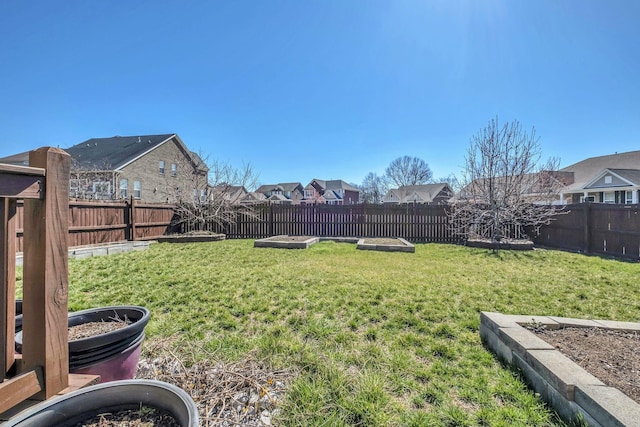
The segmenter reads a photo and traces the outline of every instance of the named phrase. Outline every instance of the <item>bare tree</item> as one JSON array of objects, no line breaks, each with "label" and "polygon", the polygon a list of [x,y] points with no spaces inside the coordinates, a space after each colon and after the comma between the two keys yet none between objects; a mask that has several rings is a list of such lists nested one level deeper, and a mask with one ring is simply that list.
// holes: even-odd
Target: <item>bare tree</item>
[{"label": "bare tree", "polygon": [[390,186],[392,185],[397,187],[415,185],[426,184],[432,180],[432,173],[427,163],[422,159],[405,155],[394,160],[393,160],[385,170],[385,178]]},{"label": "bare tree", "polygon": [[451,189],[454,193],[458,193],[461,189],[461,183],[457,176],[455,174],[451,173],[445,177],[443,177],[436,179],[435,180],[436,183],[448,183]]},{"label": "bare tree", "polygon": [[[167,186],[166,191],[175,193],[176,207],[173,224],[184,231],[217,231],[224,230],[229,224],[234,223],[239,215],[250,216],[255,216],[255,205],[244,203],[244,198],[249,191],[253,191],[258,177],[250,164],[244,164],[239,169],[228,163],[217,161],[213,161],[208,164],[208,156],[192,153],[195,160],[195,173],[192,165],[178,165],[176,169],[186,176],[188,184],[183,188]],[[175,160],[184,162],[184,158]],[[207,173],[198,172],[203,170]]]},{"label": "bare tree", "polygon": [[464,239],[475,238],[486,238],[496,242],[504,238],[517,238],[526,237],[523,232],[528,228],[537,234],[541,226],[548,224],[554,216],[561,212],[563,207],[551,204],[556,200],[560,188],[564,185],[564,175],[557,171],[559,161],[552,158],[540,164],[541,151],[534,127],[529,133],[523,130],[520,123],[516,121],[500,126],[496,117],[487,126],[472,137],[465,161],[465,169],[463,173],[462,189],[449,210],[450,221],[456,233]]},{"label": "bare tree", "polygon": [[370,203],[374,204],[381,203],[387,191],[387,186],[383,178],[379,176],[373,172],[369,172],[365,177],[360,188],[362,192],[362,201],[366,203]]},{"label": "bare tree", "polygon": [[118,179],[118,172],[114,170],[108,162],[104,161],[99,164],[89,164],[79,162],[76,158],[72,158],[70,170],[70,197],[77,199],[88,199],[107,200],[118,199],[117,187]]}]

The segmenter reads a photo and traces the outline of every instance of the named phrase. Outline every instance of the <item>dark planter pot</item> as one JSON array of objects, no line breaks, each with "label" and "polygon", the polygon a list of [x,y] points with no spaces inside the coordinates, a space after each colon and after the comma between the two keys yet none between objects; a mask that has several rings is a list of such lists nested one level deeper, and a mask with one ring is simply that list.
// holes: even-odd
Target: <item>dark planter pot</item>
[{"label": "dark planter pot", "polygon": [[7,422],[6,427],[69,427],[102,413],[131,409],[138,409],[141,405],[155,408],[166,412],[173,416],[182,427],[197,427],[199,422],[197,407],[191,397],[183,390],[170,384],[158,381],[148,380],[126,380],[95,385],[58,397],[35,406],[24,412],[19,416]]},{"label": "dark planter pot", "polygon": [[[135,306],[115,306],[113,307],[102,307],[69,313],[68,323],[70,327],[92,322],[109,321],[116,319],[126,319],[133,322],[124,328],[91,337],[69,341],[69,369],[71,373],[101,375],[101,382],[105,382],[134,378],[145,334],[144,329],[150,318],[150,313],[146,308]],[[16,347],[21,351],[22,335],[20,331],[16,336]]]},{"label": "dark planter pot", "polygon": [[106,348],[111,347],[115,344],[120,343],[137,336],[141,334],[149,321],[150,315],[149,311],[145,307],[131,306],[115,306],[107,307],[93,308],[76,312],[69,313],[69,326],[75,326],[86,323],[105,321],[110,321],[115,318],[124,320],[125,318],[133,323],[124,328],[111,332],[77,340],[69,341],[69,353],[76,355],[87,353],[93,353],[102,351]]}]

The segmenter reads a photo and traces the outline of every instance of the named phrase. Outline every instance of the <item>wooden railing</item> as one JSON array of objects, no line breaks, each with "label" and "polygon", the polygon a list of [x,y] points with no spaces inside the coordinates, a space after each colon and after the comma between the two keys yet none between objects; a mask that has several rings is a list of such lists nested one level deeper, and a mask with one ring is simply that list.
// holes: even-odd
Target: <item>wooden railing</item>
[{"label": "wooden railing", "polygon": [[[2,281],[0,288],[0,392],[0,414],[30,398],[42,400],[50,398],[66,389],[70,381],[69,371],[67,319],[68,275],[68,248],[67,243],[69,206],[68,202],[70,158],[63,150],[46,147],[30,152],[30,167],[13,166],[0,164],[0,277]],[[23,318],[23,330],[22,357],[15,356],[15,257],[17,210],[17,199],[24,199]]]}]

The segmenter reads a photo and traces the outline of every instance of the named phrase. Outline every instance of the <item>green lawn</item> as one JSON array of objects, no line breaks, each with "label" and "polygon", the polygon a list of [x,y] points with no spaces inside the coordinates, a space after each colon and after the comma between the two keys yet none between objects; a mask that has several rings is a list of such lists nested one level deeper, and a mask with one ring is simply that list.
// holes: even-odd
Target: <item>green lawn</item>
[{"label": "green lawn", "polygon": [[300,373],[291,384],[280,415],[280,425],[444,426],[469,425],[539,426],[562,425],[517,374],[497,361],[481,343],[478,332],[480,311],[636,321],[640,318],[640,264],[545,250],[495,253],[450,245],[417,245],[415,254],[357,251],[354,244],[323,242],[304,250],[254,248],[252,240],[192,244],[155,244],[147,251],[70,261],[70,311],[104,305],[130,304],[147,306],[153,313],[147,332],[149,340],[177,334],[228,361],[240,360],[249,355],[269,361],[274,369],[295,367]]}]

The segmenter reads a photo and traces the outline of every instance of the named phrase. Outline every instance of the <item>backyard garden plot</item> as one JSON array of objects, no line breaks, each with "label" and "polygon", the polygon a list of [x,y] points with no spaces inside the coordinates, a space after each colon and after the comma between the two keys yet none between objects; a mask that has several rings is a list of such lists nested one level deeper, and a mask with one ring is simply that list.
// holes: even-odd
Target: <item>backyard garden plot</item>
[{"label": "backyard garden plot", "polygon": [[274,248],[297,249],[305,249],[319,241],[319,237],[305,236],[296,236],[278,235],[272,237],[255,240],[254,247],[267,247]]},{"label": "backyard garden plot", "polygon": [[[479,314],[481,310],[511,314],[540,313],[550,316],[636,321],[640,316],[640,290],[636,285],[640,264],[541,250],[522,252],[494,251],[447,245],[417,245],[413,256],[390,252],[355,251],[353,246],[327,241],[313,245],[304,251],[254,251],[252,239],[220,242],[177,245],[156,244],[147,251],[70,261],[70,311],[101,305],[136,304],[150,308],[152,314],[145,351],[153,351],[161,341],[175,343],[168,349],[188,373],[212,360],[234,367],[251,365],[261,376],[254,382],[274,391],[277,399],[268,411],[272,422],[281,425],[380,425],[523,425],[544,426],[563,425],[517,373],[500,363],[479,337]],[[216,408],[203,406],[200,411],[216,426]],[[145,356],[153,362],[154,353]]]}]

